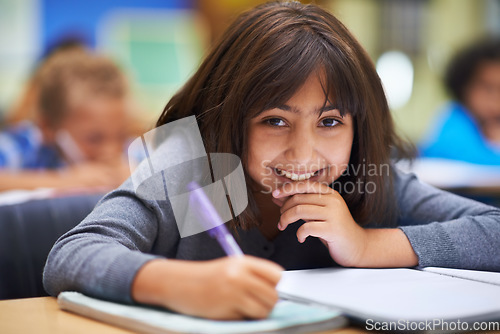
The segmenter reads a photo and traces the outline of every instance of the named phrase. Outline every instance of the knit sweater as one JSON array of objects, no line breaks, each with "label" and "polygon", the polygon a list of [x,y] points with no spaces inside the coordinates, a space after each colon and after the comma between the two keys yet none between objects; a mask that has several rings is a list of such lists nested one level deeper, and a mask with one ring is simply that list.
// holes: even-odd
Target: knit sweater
[{"label": "knit sweater", "polygon": [[[157,201],[143,200],[136,195],[131,180],[127,180],[122,186],[103,197],[92,212],[77,226],[60,237],[49,254],[44,272],[44,287],[53,296],[64,290],[75,290],[95,297],[133,304],[131,288],[135,275],[146,262],[159,257],[189,260],[207,260],[225,256],[221,246],[205,232],[183,238],[179,234],[169,200]],[[393,184],[398,202],[398,226],[407,236],[419,260],[419,266],[435,266],[496,271],[500,271],[500,210],[432,187],[421,182],[413,175],[395,171]],[[288,270],[336,266],[327,249],[317,238],[310,237],[302,244],[297,241],[296,232],[302,223],[298,222],[290,225],[270,242],[257,229],[239,230],[235,238],[245,253],[274,261]]]}]

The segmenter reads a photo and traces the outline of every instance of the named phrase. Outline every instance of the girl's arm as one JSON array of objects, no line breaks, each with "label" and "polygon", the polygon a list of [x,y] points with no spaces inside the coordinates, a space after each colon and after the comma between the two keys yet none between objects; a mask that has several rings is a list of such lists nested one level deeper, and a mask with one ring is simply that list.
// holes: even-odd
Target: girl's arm
[{"label": "girl's arm", "polygon": [[[161,232],[158,221],[159,214],[164,207],[161,202],[152,203],[149,207],[134,194],[130,179],[123,186],[104,196],[89,215],[77,226],[63,235],[57,240],[48,256],[44,271],[43,281],[46,291],[56,297],[60,292],[69,290],[81,292],[88,295],[120,302],[133,303],[130,293],[131,286],[134,278],[139,269],[148,262],[157,258],[152,252],[156,238],[161,237],[171,245],[175,245],[178,239],[178,234],[172,233],[165,235]],[[162,245],[157,250],[167,255],[173,254],[172,246]]]},{"label": "girl's arm", "polygon": [[267,316],[277,301],[277,294],[275,287],[279,280],[282,268],[272,262],[247,256],[206,261],[187,261],[175,260],[176,256],[196,257],[196,251],[192,246],[201,247],[208,259],[220,256],[209,243],[190,237],[181,239],[168,201],[144,201],[137,197],[129,179],[122,187],[105,196],[85,220],[58,240],[49,254],[44,273],[44,284],[46,291],[55,296],[60,292],[70,290],[101,298],[127,303],[137,302],[162,306],[188,314],[217,319],[261,318]]},{"label": "girl's arm", "polygon": [[277,200],[288,199],[281,206],[280,228],[283,229],[290,224],[300,219],[307,221],[297,231],[298,241],[303,242],[307,236],[318,236],[328,247],[332,258],[338,263],[345,266],[376,267],[437,266],[470,269],[500,271],[500,210],[483,204],[442,191],[421,183],[414,176],[397,173],[395,177],[396,197],[399,201],[399,228],[362,228],[355,223],[345,203],[339,194],[327,186],[318,184],[308,185],[300,185],[294,189],[280,189],[272,194]]},{"label": "girl's arm", "polygon": [[119,162],[113,163],[107,163],[88,162],[55,170],[17,170],[13,171],[6,169],[0,168],[0,191],[5,191],[17,189],[25,189],[30,190],[40,188],[50,188],[62,190],[85,188],[93,188],[99,190],[109,190],[118,187],[130,174],[130,168],[124,163]]},{"label": "girl's arm", "polygon": [[396,193],[400,210],[400,228],[408,238],[419,259],[419,266],[435,266],[481,270],[500,271],[500,209],[435,188],[419,181],[414,175],[397,172],[395,176]]}]

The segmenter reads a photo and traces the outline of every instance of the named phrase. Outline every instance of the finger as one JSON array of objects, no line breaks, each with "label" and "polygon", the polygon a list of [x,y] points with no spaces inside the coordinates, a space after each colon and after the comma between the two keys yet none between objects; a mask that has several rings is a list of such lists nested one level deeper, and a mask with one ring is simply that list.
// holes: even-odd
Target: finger
[{"label": "finger", "polygon": [[297,231],[296,235],[299,242],[302,243],[306,240],[306,238],[310,236],[317,237],[324,239],[328,239],[328,233],[331,229],[328,223],[321,221],[311,221],[302,225]]},{"label": "finger", "polygon": [[282,273],[284,270],[284,268],[277,264],[271,261],[247,255],[245,258],[250,264],[249,268],[252,273],[264,279],[274,286],[276,286],[281,278]]},{"label": "finger", "polygon": [[263,304],[257,299],[250,295],[241,302],[236,305],[236,309],[238,313],[240,313],[243,318],[260,319],[268,318],[267,317],[271,311],[274,305],[270,306]]},{"label": "finger", "polygon": [[[205,318],[222,321],[220,320],[242,320],[246,317],[241,314],[242,312],[234,308],[228,308],[230,309],[218,310],[219,309],[213,310],[208,310],[208,312],[199,311],[197,312],[193,312],[192,315],[204,318]],[[183,313],[188,313],[186,312],[180,312]]]},{"label": "finger", "polygon": [[227,312],[225,315],[221,316],[217,316],[212,319],[215,320],[234,320],[238,321],[240,320],[244,320],[247,318],[246,316],[242,314],[242,312],[236,309],[235,309]]},{"label": "finger", "polygon": [[281,216],[278,226],[279,230],[284,230],[288,225],[293,223],[301,219],[307,221],[323,221],[327,219],[327,217],[321,207],[317,205],[297,205],[284,212]]},{"label": "finger", "polygon": [[283,205],[280,209],[280,213],[282,214],[286,211],[298,205],[311,205],[326,206],[326,198],[320,194],[297,194],[290,197]]},{"label": "finger", "polygon": [[272,284],[258,276],[251,276],[245,283],[245,288],[247,293],[254,299],[259,301],[260,303],[268,308],[272,308],[276,303],[278,299],[278,293],[276,289],[274,284]]},{"label": "finger", "polygon": [[273,196],[272,201],[273,203],[280,207],[282,207],[284,203],[285,203],[288,198],[289,197],[279,198],[274,198]]},{"label": "finger", "polygon": [[273,198],[280,198],[288,196],[292,196],[299,193],[330,193],[334,191],[333,189],[329,187],[327,183],[313,182],[296,182],[292,183],[286,183],[276,189],[272,193]]}]

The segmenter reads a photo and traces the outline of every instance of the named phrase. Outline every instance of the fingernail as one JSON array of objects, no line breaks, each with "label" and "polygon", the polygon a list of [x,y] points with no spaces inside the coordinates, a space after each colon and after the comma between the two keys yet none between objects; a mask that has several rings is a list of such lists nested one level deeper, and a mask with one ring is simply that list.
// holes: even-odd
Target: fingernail
[{"label": "fingernail", "polygon": [[275,197],[279,196],[280,192],[280,190],[279,189],[275,189],[272,193],[273,197]]}]

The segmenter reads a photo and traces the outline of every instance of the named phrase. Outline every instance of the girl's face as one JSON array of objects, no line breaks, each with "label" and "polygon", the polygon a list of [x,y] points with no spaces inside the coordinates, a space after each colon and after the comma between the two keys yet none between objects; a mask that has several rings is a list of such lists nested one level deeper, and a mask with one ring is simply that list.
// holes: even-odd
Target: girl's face
[{"label": "girl's face", "polygon": [[353,139],[353,118],[348,114],[341,116],[340,112],[328,101],[325,105],[325,95],[318,74],[312,74],[286,104],[263,112],[250,121],[248,143],[247,171],[258,190],[267,193],[286,183],[301,182],[319,182],[330,184],[339,177],[348,165]]},{"label": "girl's face", "polygon": [[126,103],[125,99],[105,97],[89,99],[72,108],[61,125],[60,130],[65,131],[72,140],[83,160],[98,162],[110,162],[122,159],[126,140],[127,122]]}]

